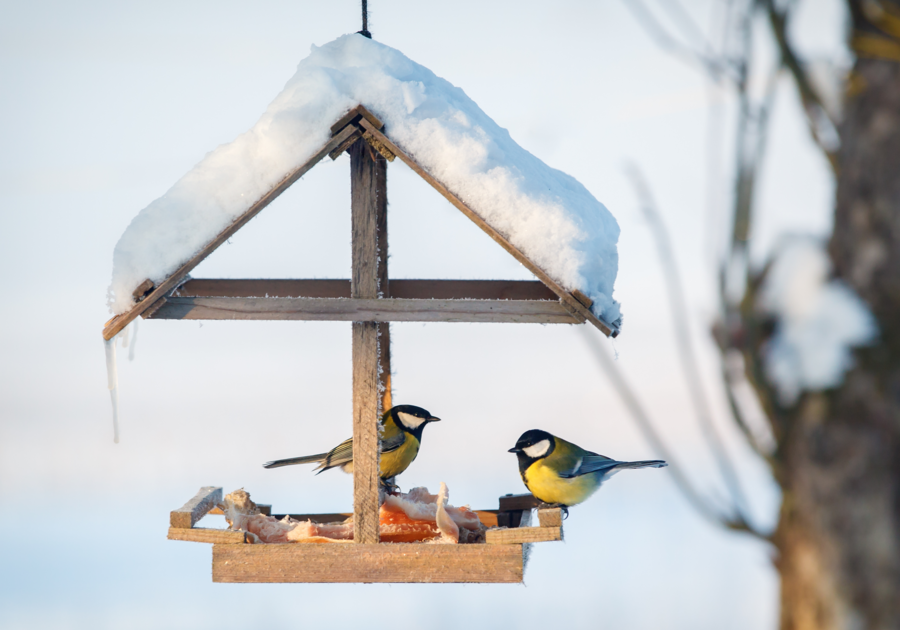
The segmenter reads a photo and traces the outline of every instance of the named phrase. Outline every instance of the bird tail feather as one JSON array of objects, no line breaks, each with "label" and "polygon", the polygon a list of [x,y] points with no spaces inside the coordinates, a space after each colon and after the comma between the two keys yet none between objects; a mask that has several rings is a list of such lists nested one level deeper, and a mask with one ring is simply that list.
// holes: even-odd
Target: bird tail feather
[{"label": "bird tail feather", "polygon": [[268,469],[292,465],[312,463],[316,463],[324,461],[327,457],[327,453],[298,457],[284,459],[271,461],[264,464],[264,468]]},{"label": "bird tail feather", "polygon": [[644,460],[646,461],[624,462],[618,462],[615,467],[618,469],[633,469],[649,467],[656,468],[660,468],[668,466],[667,462],[660,460]]}]

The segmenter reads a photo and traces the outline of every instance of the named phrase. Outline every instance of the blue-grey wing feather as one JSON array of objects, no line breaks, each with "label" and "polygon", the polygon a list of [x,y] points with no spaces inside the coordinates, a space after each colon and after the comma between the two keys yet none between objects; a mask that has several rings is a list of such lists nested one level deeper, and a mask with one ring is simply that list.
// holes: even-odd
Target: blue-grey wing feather
[{"label": "blue-grey wing feather", "polygon": [[654,460],[631,462],[626,462],[614,460],[601,455],[594,454],[592,453],[583,457],[575,469],[559,476],[566,478],[570,478],[596,472],[607,473],[612,473],[624,469],[651,467],[658,468],[667,466],[667,462],[660,460]]}]

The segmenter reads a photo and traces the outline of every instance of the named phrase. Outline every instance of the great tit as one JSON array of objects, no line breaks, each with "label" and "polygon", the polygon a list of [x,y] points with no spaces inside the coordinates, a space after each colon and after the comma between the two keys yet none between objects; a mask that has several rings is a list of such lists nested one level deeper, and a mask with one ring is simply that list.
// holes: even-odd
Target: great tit
[{"label": "great tit", "polygon": [[520,473],[524,483],[534,496],[544,503],[557,505],[563,508],[581,503],[594,493],[606,479],[623,469],[651,467],[658,468],[668,466],[665,461],[659,460],[628,462],[617,461],[582,448],[542,430],[529,430],[522,435],[510,452],[517,455]]},{"label": "great tit", "polygon": [[[441,421],[423,408],[411,405],[397,405],[385,412],[380,419],[381,437],[380,478],[387,480],[405,471],[418,454],[423,430],[428,423]],[[318,473],[337,467],[348,473],[353,473],[352,438],[346,440],[327,453],[298,457],[267,462],[264,467],[269,468],[308,463],[319,463],[314,470]]]}]

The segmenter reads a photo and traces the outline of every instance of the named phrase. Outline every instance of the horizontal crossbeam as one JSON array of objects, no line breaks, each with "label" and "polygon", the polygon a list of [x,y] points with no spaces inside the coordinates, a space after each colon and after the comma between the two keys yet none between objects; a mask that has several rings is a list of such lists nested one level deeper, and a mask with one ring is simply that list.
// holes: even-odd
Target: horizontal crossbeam
[{"label": "horizontal crossbeam", "polygon": [[[405,299],[469,299],[492,300],[546,300],[557,301],[558,297],[545,285],[538,281],[483,280],[390,279],[390,297]],[[351,298],[350,279],[193,279],[180,286],[172,297],[263,297]]]},{"label": "horizontal crossbeam", "polygon": [[527,300],[407,299],[388,298],[380,299],[265,297],[171,297],[150,315],[149,319],[224,320],[295,320],[318,321],[387,322],[537,323],[552,323],[575,324],[581,322],[568,312],[559,301]]}]

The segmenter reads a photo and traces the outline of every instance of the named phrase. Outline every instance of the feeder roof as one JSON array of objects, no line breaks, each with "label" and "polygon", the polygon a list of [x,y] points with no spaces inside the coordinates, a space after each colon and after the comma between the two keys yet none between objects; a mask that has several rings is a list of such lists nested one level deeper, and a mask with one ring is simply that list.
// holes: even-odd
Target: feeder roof
[{"label": "feeder roof", "polygon": [[618,263],[617,246],[619,227],[613,215],[574,178],[550,167],[517,144],[461,90],[393,48],[353,33],[313,49],[252,129],[211,152],[168,191],[137,214],[115,247],[109,307],[116,316],[135,307],[135,289],[148,280],[159,286],[296,169],[311,159],[332,138],[331,126],[349,110],[361,103],[382,121],[392,141],[553,280],[569,291],[579,291],[592,300],[592,314],[618,328],[620,306],[612,297]]}]

